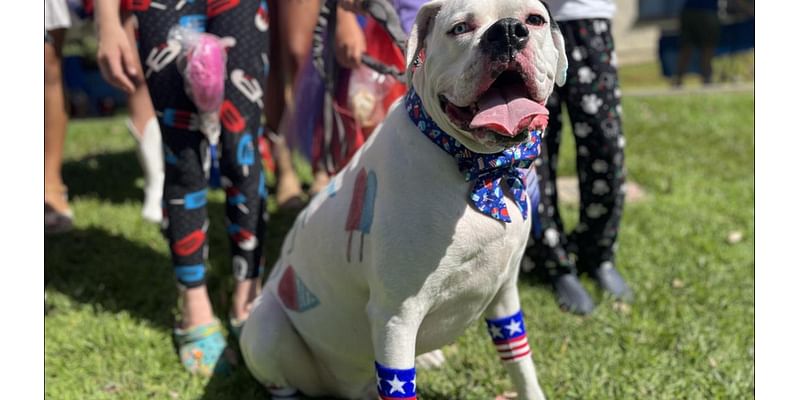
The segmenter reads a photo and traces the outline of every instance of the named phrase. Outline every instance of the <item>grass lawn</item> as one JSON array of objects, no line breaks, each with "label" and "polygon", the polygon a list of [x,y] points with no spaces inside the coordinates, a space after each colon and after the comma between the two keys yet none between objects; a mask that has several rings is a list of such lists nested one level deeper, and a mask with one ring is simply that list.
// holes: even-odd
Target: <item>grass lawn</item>
[{"label": "grass lawn", "polygon": [[[541,384],[550,399],[741,399],[754,398],[754,97],[752,93],[682,97],[625,98],[624,106],[628,176],[648,193],[647,201],[627,205],[620,234],[619,267],[637,294],[630,308],[600,297],[600,292],[589,281],[585,281],[599,306],[589,318],[576,317],[558,310],[549,288],[528,280],[521,281],[520,290]],[[142,182],[131,140],[121,118],[77,121],[70,126],[64,171],[78,225],[72,233],[45,239],[45,375],[47,399],[247,399],[268,397],[243,368],[230,377],[207,380],[190,376],[181,368],[171,342],[171,329],[176,311],[176,292],[167,247],[156,226],[143,222],[139,216]],[[473,326],[454,344],[444,349],[449,362],[443,370],[418,372],[421,399],[490,399],[512,388],[481,323]],[[222,231],[223,195],[217,191],[210,196],[211,243],[209,288],[219,317],[225,317],[232,280],[227,262],[227,242]],[[273,211],[267,239],[267,255],[273,261],[293,216]],[[574,175],[574,145],[567,132],[560,165],[563,175]],[[561,208],[569,226],[576,224],[577,207]],[[730,244],[726,237],[735,230],[743,233],[743,240]]]}]

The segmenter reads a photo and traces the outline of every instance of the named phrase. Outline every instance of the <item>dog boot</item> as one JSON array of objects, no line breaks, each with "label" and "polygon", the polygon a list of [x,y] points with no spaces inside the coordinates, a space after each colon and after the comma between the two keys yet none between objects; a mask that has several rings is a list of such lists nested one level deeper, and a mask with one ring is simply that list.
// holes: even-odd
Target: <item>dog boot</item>
[{"label": "dog boot", "polygon": [[601,288],[617,299],[625,301],[633,301],[633,293],[611,261],[607,261],[602,263],[601,263],[599,267],[595,268],[589,272],[590,276],[597,281]]},{"label": "dog boot", "polygon": [[153,117],[146,124],[143,132],[139,133],[130,118],[127,122],[127,126],[131,134],[137,142],[137,153],[144,175],[145,182],[144,189],[145,195],[142,210],[142,215],[145,220],[155,223],[160,223],[162,219],[161,201],[164,181],[164,164],[162,147],[161,134],[157,119]]},{"label": "dog boot", "polygon": [[563,273],[550,277],[559,305],[566,310],[579,315],[585,315],[591,313],[595,306],[593,301],[580,282],[576,274],[570,273]]}]

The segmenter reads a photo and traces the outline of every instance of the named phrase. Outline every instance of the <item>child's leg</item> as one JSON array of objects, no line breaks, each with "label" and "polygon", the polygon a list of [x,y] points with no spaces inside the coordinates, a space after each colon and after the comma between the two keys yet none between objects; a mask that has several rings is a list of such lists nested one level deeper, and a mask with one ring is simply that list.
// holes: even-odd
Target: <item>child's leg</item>
[{"label": "child's leg", "polygon": [[[129,131],[137,142],[137,153],[144,175],[145,184],[144,189],[145,195],[142,210],[142,215],[146,220],[157,223],[162,220],[161,200],[164,181],[164,171],[163,152],[161,142],[161,134],[147,87],[144,82],[143,69],[137,52],[133,54],[136,59],[138,77],[134,93],[128,95],[128,106],[130,113],[128,124]],[[137,48],[136,32],[137,26],[136,17],[130,13],[124,13],[122,17],[124,27],[132,48]]]},{"label": "child's leg", "polygon": [[[320,0],[277,0],[276,27],[277,40],[273,42],[274,48],[272,54],[280,75],[275,77],[276,86],[270,90],[281,98],[276,100],[281,106],[278,114],[269,122],[273,131],[278,134],[274,144],[274,150],[278,173],[278,184],[276,194],[276,200],[279,206],[296,207],[300,202],[302,191],[299,179],[296,174],[293,165],[291,152],[286,142],[286,135],[291,133],[283,131],[285,125],[284,120],[289,117],[294,110],[294,84],[302,66],[310,52],[313,30],[316,25],[321,4]],[[271,113],[270,118],[276,113]]]},{"label": "child's leg", "polygon": [[164,213],[164,233],[169,242],[176,278],[182,288],[183,314],[182,328],[186,329],[213,322],[213,313],[205,287],[206,231],[208,227],[206,206],[207,181],[203,168],[205,140],[196,123],[197,117],[196,108],[185,93],[183,82],[175,63],[180,47],[167,41],[169,29],[180,22],[182,16],[193,14],[205,15],[205,4],[200,2],[187,3],[179,11],[172,7],[161,9],[150,8],[136,11],[140,31],[139,42],[140,57],[153,105],[158,116],[165,155],[165,179],[163,195]]},{"label": "child's leg", "polygon": [[50,232],[50,228],[66,228],[71,226],[70,210],[67,200],[61,172],[63,157],[63,148],[66,136],[68,117],[65,109],[62,72],[62,50],[66,29],[55,29],[48,33],[51,39],[51,43],[45,42],[45,79],[44,83],[45,101],[45,134],[44,141],[45,149],[44,156],[45,204],[55,210],[54,215],[62,215],[62,218],[54,218],[45,221],[45,230]]},{"label": "child's leg", "polygon": [[575,28],[577,44],[586,50],[574,84],[575,89],[568,94],[567,103],[577,148],[577,165],[580,189],[580,221],[570,238],[577,248],[577,268],[589,272],[600,284],[602,288],[617,297],[626,298],[630,296],[630,290],[614,266],[618,231],[623,210],[625,194],[624,140],[621,116],[621,93],[619,86],[610,21],[603,19],[570,21]]},{"label": "child's leg", "polygon": [[233,274],[237,281],[232,312],[234,319],[243,320],[248,316],[248,306],[258,294],[261,265],[262,240],[265,229],[266,189],[260,158],[257,149],[258,137],[264,133],[264,92],[269,66],[267,57],[268,37],[267,26],[257,19],[266,12],[267,1],[251,0],[242,0],[237,6],[218,12],[209,12],[207,31],[221,37],[232,37],[236,44],[228,49],[227,75],[224,108],[241,117],[231,120],[223,116],[222,132],[220,140],[220,167],[223,177],[222,182],[227,195],[226,208],[226,228],[230,238]]}]

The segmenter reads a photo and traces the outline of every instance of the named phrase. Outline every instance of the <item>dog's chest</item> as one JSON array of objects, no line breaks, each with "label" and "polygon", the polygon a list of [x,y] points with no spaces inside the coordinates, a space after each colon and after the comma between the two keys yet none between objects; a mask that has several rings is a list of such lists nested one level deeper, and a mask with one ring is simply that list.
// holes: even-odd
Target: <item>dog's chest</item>
[{"label": "dog's chest", "polygon": [[418,346],[422,352],[438,348],[452,342],[479,319],[484,311],[495,297],[501,287],[519,270],[514,264],[523,250],[527,235],[528,222],[522,220],[520,214],[512,223],[502,224],[478,213],[468,216],[462,229],[458,229],[454,238],[454,248],[449,256],[429,278],[430,285],[425,292],[429,294],[429,310],[420,327],[418,334]]}]

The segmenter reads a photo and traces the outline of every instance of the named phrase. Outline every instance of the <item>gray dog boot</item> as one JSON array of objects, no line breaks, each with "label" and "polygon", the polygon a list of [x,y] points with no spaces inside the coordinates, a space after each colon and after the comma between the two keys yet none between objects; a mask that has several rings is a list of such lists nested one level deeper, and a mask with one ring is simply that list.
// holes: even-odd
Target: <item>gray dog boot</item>
[{"label": "gray dog boot", "polygon": [[605,291],[611,294],[614,298],[625,301],[633,301],[633,293],[611,261],[607,261],[602,263],[597,267],[589,271],[589,275],[598,282],[599,286]]},{"label": "gray dog boot", "polygon": [[586,315],[592,312],[595,306],[593,301],[585,289],[580,282],[576,274],[572,273],[561,273],[550,278],[559,304],[563,309],[579,315]]}]

